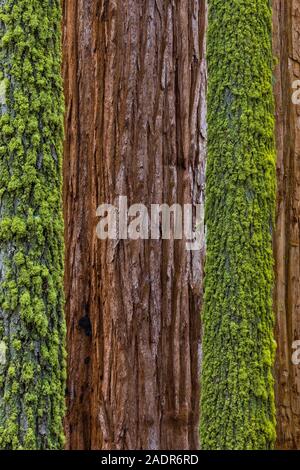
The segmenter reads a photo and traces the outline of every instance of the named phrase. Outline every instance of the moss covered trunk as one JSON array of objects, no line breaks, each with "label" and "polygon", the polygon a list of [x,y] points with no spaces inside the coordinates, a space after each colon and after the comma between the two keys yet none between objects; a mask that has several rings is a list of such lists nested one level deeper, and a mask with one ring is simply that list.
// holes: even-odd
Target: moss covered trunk
[{"label": "moss covered trunk", "polygon": [[204,52],[205,0],[122,1],[65,0],[65,87],[67,100],[65,170],[65,192],[67,229],[66,278],[69,361],[67,434],[69,448],[118,449],[193,449],[198,447],[200,313],[202,285],[202,251],[186,251],[185,240],[116,240],[104,242],[96,239],[96,208],[101,203],[116,203],[119,195],[128,196],[128,206],[134,203],[163,203],[195,204],[203,199],[205,140],[205,94],[206,76]]},{"label": "moss covered trunk", "polygon": [[[276,105],[276,131],[278,155],[277,162],[278,191],[277,204],[276,232],[274,238],[274,245],[276,260],[276,288],[274,297],[277,319],[277,327],[276,332],[278,347],[276,366],[276,387],[278,447],[286,449],[300,449],[300,365],[292,362],[292,356],[295,351],[293,347],[294,342],[300,340],[300,187],[300,122],[299,118],[300,110],[299,90],[300,70],[300,0],[273,0],[274,20],[274,54],[277,58],[275,89]],[[295,99],[292,102],[292,95],[298,89]]]},{"label": "moss covered trunk", "polygon": [[269,0],[238,2],[234,0],[209,0],[208,59],[208,152],[206,210],[207,236],[206,287],[204,315],[201,436],[203,449],[269,449],[273,447],[275,439],[274,381],[272,375],[275,347],[273,336],[274,318],[272,307],[273,266],[272,243],[272,232],[275,202],[275,164],[272,77],[273,65],[271,35],[272,14]]},{"label": "moss covered trunk", "polygon": [[65,327],[63,309],[63,227],[61,205],[61,164],[63,129],[62,122],[63,111],[62,88],[60,68],[61,64],[60,30],[61,14],[60,0],[0,0],[0,75],[1,84],[0,131],[0,449],[59,449],[64,445],[62,418],[64,414],[65,376]]}]

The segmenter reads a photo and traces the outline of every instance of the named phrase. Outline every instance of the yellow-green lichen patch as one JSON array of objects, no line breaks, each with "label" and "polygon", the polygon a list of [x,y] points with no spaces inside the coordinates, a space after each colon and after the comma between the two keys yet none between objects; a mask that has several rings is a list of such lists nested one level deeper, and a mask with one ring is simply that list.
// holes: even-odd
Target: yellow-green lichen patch
[{"label": "yellow-green lichen patch", "polygon": [[269,0],[242,1],[230,0],[209,0],[209,17],[207,46],[208,68],[208,148],[206,202],[207,245],[205,292],[203,319],[204,326],[201,401],[201,443],[203,449],[271,449],[275,440],[275,412],[272,370],[274,355],[272,296],[273,276],[272,234],[275,203],[275,180],[274,109],[272,83],[273,62],[271,33],[272,29],[272,13]]},{"label": "yellow-green lichen patch", "polygon": [[60,449],[63,445],[63,427],[62,422],[65,410],[65,331],[63,285],[63,242],[62,187],[63,100],[61,70],[61,1],[57,0],[4,0],[0,6],[0,132],[0,257],[1,267],[0,290],[0,344],[5,344],[5,362],[1,364],[0,413],[0,449]]}]

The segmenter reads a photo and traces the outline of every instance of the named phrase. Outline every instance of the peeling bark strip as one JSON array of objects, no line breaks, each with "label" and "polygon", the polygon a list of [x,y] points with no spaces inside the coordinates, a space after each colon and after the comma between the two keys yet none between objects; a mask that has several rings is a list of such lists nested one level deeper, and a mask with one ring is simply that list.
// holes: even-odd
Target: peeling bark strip
[{"label": "peeling bark strip", "polygon": [[[69,361],[67,435],[69,449],[196,449],[198,445],[200,313],[202,293],[202,253],[185,251],[186,240],[130,241],[126,240],[102,242],[96,239],[96,208],[101,203],[114,203],[120,195],[128,196],[128,204],[139,203],[195,204],[203,198],[205,142],[205,99],[206,73],[204,51],[205,1],[118,0],[112,1],[64,0],[64,61],[65,93],[67,102],[65,160],[66,278]],[[87,316],[91,325],[89,336],[82,327]]]},{"label": "peeling bark strip", "polygon": [[274,245],[276,261],[276,287],[274,299],[277,318],[277,338],[278,346],[276,368],[277,430],[278,438],[277,447],[285,449],[300,449],[300,367],[293,364],[291,359],[293,352],[292,345],[294,341],[300,339],[300,190],[300,106],[292,103],[293,82],[300,79],[300,0],[273,0],[274,46],[274,54],[277,58],[275,90],[276,103],[277,171],[278,188],[276,230],[274,238]]},{"label": "peeling bark strip", "polygon": [[61,76],[61,9],[60,0],[0,0],[0,71],[1,93],[0,122],[0,449],[61,449],[64,444],[62,420],[65,412],[65,331],[63,289],[63,224],[61,202],[61,185],[63,126],[63,98]]}]

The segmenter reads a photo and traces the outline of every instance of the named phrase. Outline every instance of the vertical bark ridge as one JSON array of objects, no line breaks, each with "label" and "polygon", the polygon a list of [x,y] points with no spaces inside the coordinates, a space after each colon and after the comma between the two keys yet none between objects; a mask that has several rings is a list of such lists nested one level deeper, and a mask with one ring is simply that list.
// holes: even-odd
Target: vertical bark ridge
[{"label": "vertical bark ridge", "polygon": [[288,2],[280,0],[273,0],[274,54],[277,60],[275,76],[276,120],[277,160],[277,206],[276,229],[274,237],[274,247],[276,262],[276,287],[274,299],[277,321],[276,335],[278,344],[276,368],[277,432],[277,447],[285,449],[300,449],[300,366],[292,363],[293,342],[300,339],[300,252],[299,248],[300,234],[299,216],[300,212],[299,199],[300,190],[299,181],[300,136],[299,105],[292,104],[293,82],[300,79],[300,0],[292,0]]}]

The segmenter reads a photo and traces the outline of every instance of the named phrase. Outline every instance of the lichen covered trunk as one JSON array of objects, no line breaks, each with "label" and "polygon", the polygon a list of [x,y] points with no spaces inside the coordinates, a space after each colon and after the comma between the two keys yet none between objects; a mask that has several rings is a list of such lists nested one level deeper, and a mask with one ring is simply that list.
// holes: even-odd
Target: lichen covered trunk
[{"label": "lichen covered trunk", "polygon": [[[284,449],[300,449],[300,365],[292,361],[294,341],[300,341],[300,204],[300,166],[299,162],[300,150],[299,88],[300,72],[300,0],[273,0],[274,46],[274,54],[277,60],[275,77],[276,117],[277,163],[277,179],[278,183],[276,229],[274,236],[274,248],[276,260],[276,286],[274,298],[275,309],[277,318],[276,337],[278,345],[276,368],[277,433],[278,437],[277,446]],[[291,96],[296,92],[295,100]]]},{"label": "lichen covered trunk", "polygon": [[61,182],[63,123],[63,107],[61,73],[61,33],[60,29],[61,15],[60,0],[0,0],[0,70],[1,78],[0,158],[0,449],[60,449],[64,444],[62,421],[64,413],[65,375],[65,328],[63,308],[63,226],[61,204]]},{"label": "lichen covered trunk", "polygon": [[65,51],[68,62],[65,67],[68,132],[66,142],[65,178],[69,189],[66,193],[67,249],[67,306],[69,350],[77,353],[69,359],[67,436],[69,448],[118,449],[194,449],[198,447],[200,314],[202,295],[202,269],[203,251],[186,251],[186,240],[96,240],[96,208],[101,203],[118,203],[118,196],[128,196],[128,205],[141,202],[149,209],[151,203],[192,204],[203,202],[205,142],[205,97],[206,73],[204,52],[205,0],[155,1],[81,1],[65,0]]},{"label": "lichen covered trunk", "polygon": [[209,0],[208,59],[208,151],[206,201],[207,247],[205,292],[203,353],[201,436],[203,449],[271,449],[275,440],[275,417],[273,367],[275,344],[273,336],[274,318],[272,307],[273,266],[272,239],[275,199],[275,164],[272,77],[273,65],[271,36],[272,14],[269,0],[258,0],[245,2]]}]

